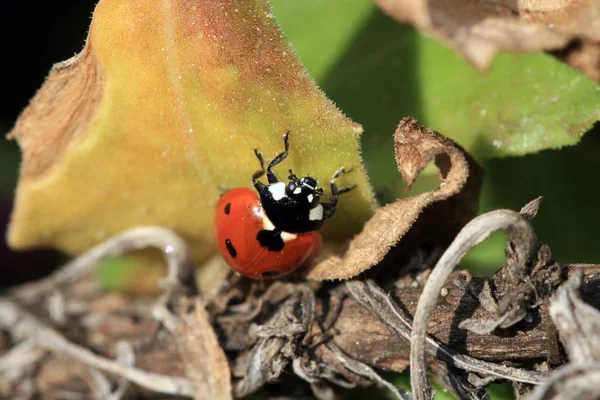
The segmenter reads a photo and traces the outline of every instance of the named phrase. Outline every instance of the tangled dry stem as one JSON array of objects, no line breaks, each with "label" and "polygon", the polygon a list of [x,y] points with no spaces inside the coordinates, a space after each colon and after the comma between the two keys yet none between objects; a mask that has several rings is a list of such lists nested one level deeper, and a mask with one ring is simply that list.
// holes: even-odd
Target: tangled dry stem
[{"label": "tangled dry stem", "polygon": [[[508,313],[517,322],[526,315],[520,307],[535,297],[537,309],[543,295],[534,278],[542,269],[555,270],[544,245],[538,245],[525,208],[521,214],[505,210],[495,211],[476,218],[463,229],[439,260],[422,290],[403,290],[414,282],[407,274],[395,282],[392,292],[366,277],[324,289],[321,284],[275,282],[263,288],[243,280],[229,279],[211,299],[202,299],[196,292],[186,246],[175,234],[162,228],[148,227],[128,231],[93,249],[44,280],[16,288],[0,299],[0,325],[18,344],[0,358],[0,376],[13,384],[23,380],[34,365],[40,365],[48,353],[69,358],[83,364],[90,374],[90,391],[98,397],[117,399],[127,395],[132,385],[157,394],[204,398],[209,392],[213,398],[226,399],[248,395],[290,377],[284,372],[291,368],[299,382],[306,382],[316,398],[330,398],[337,387],[350,388],[370,384],[389,389],[398,399],[429,398],[432,392],[426,374],[427,364],[460,398],[476,396],[491,381],[498,379],[525,384],[543,384],[532,395],[533,399],[553,398],[554,389],[565,382],[578,390],[589,390],[589,377],[597,375],[598,366],[593,357],[585,364],[565,368],[552,375],[536,369],[536,351],[527,352],[524,336],[540,341],[548,340],[547,325],[512,339],[515,348],[522,347],[520,366],[506,365],[493,349],[506,349],[506,339],[487,332],[481,336],[486,344],[477,348],[468,341],[465,350],[451,348],[452,336],[447,327],[436,327],[435,336],[426,332],[432,312],[440,320],[464,319],[459,307],[452,309],[435,307],[443,287],[455,266],[468,251],[498,229],[508,230],[507,265],[501,270],[508,278],[527,283],[529,293],[516,285],[510,305],[502,306],[503,301],[490,305],[482,294],[475,297],[473,307],[492,310],[504,322]],[[163,296],[145,306],[134,306],[130,312],[161,323],[170,332],[169,341],[177,346],[179,353],[167,352],[169,358],[184,366],[177,372],[161,373],[153,370],[157,364],[145,360],[144,347],[121,341],[111,358],[97,353],[97,349],[75,342],[62,332],[70,310],[82,308],[81,302],[59,291],[59,287],[82,280],[104,258],[146,246],[155,246],[163,251],[169,267]],[[566,344],[573,359],[596,338],[591,337],[595,326],[583,327],[581,320],[592,311],[576,296],[583,283],[572,278],[553,301],[554,316],[564,336],[577,339]],[[381,377],[373,367],[392,365],[394,370],[401,370],[410,356],[413,393],[403,391]],[[447,297],[467,298],[470,284],[459,284],[465,273],[454,273],[455,287]],[[40,300],[48,310],[49,318],[42,318],[30,310],[39,308]],[[572,311],[573,318],[561,321],[562,307]],[[83,325],[98,317],[91,313],[81,318]],[[362,329],[346,330],[349,321],[357,322]],[[563,282],[546,273],[544,281]],[[416,311],[405,305],[418,300]],[[409,340],[412,344],[409,355],[404,349]],[[159,337],[157,329],[150,329],[150,335]],[[362,342],[363,346],[353,347],[353,342]],[[580,271],[594,267],[573,267]],[[540,346],[554,347],[551,341]],[[537,249],[537,265],[533,261]],[[467,310],[467,315],[479,314]]]},{"label": "tangled dry stem", "polygon": [[[423,400],[430,399],[434,396],[427,377],[425,360],[426,332],[430,316],[439,296],[441,290],[449,275],[467,253],[474,247],[485,240],[493,233],[501,229],[508,233],[510,242],[515,247],[516,263],[525,267],[532,257],[534,247],[536,243],[536,235],[528,220],[518,213],[508,210],[497,210],[480,216],[474,219],[461,230],[454,241],[442,256],[432,271],[424,288],[417,307],[411,333],[411,352],[410,356],[411,372],[411,382],[416,400]],[[537,379],[528,383],[537,383],[541,382]]]},{"label": "tangled dry stem", "polygon": [[[195,293],[192,264],[187,245],[178,235],[165,228],[149,226],[129,230],[102,243],[64,266],[49,276],[39,281],[23,285],[12,290],[12,296],[19,301],[30,302],[47,295],[64,283],[76,281],[97,268],[102,260],[136,249],[155,247],[163,252],[168,270],[163,282],[164,294],[156,304],[155,310],[163,310],[166,304],[175,293]],[[123,363],[98,356],[88,349],[70,342],[62,335],[42,322],[10,298],[0,298],[0,326],[10,331],[15,338],[19,338],[51,352],[68,356],[92,368],[113,374],[150,390],[160,393],[185,396],[193,396],[192,386],[188,379],[166,376],[147,372]],[[113,396],[126,392],[120,388]]]}]

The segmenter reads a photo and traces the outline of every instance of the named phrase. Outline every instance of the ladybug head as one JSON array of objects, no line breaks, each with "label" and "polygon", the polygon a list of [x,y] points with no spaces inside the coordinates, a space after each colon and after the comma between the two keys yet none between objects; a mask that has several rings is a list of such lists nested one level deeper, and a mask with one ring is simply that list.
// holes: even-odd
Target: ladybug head
[{"label": "ladybug head", "polygon": [[307,176],[300,178],[293,174],[290,169],[289,181],[286,187],[286,195],[297,202],[306,204],[311,208],[319,203],[321,197],[324,193],[322,189],[318,187],[317,179]]}]

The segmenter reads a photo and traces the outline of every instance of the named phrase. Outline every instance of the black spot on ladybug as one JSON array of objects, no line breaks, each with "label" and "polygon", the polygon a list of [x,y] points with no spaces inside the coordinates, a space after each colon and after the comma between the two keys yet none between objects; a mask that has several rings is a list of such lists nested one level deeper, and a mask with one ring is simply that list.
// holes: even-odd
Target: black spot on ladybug
[{"label": "black spot on ladybug", "polygon": [[257,235],[257,239],[262,247],[266,247],[270,251],[281,251],[284,247],[284,242],[281,236],[281,232],[277,230],[261,230]]},{"label": "black spot on ladybug", "polygon": [[232,258],[236,258],[237,256],[237,252],[231,241],[228,239],[226,239],[225,243],[228,251],[230,255]]},{"label": "black spot on ladybug", "polygon": [[226,215],[229,215],[231,210],[231,203],[227,203],[224,208],[224,211]]}]

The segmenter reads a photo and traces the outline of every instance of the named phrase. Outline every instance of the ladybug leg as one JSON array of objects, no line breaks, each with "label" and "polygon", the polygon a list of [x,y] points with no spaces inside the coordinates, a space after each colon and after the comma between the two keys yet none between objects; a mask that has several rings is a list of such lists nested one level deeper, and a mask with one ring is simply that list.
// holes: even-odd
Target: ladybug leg
[{"label": "ladybug leg", "polygon": [[350,191],[354,189],[357,185],[353,185],[348,187],[338,188],[336,184],[336,179],[343,175],[347,174],[353,171],[353,167],[348,170],[343,167],[336,171],[329,182],[330,186],[331,194],[331,201],[320,203],[323,207],[323,220],[329,219],[334,215],[338,200],[339,195]]},{"label": "ladybug leg", "polygon": [[269,183],[271,184],[279,182],[279,180],[276,175],[272,170],[272,168],[279,164],[287,158],[289,150],[289,137],[290,131],[287,131],[283,137],[284,147],[284,151],[276,156],[268,165],[266,169],[267,178]]},{"label": "ladybug leg", "polygon": [[261,152],[256,149],[254,149],[255,154],[259,161],[260,165],[260,170],[257,170],[254,174],[253,172],[252,178],[253,184],[255,187],[259,192],[267,186],[262,183],[258,179],[264,175],[266,171],[264,166],[265,162]]},{"label": "ladybug leg", "polygon": [[323,207],[323,214],[322,221],[326,220],[334,216],[337,204],[337,197],[334,201],[328,202],[323,202],[319,204]]},{"label": "ladybug leg", "polygon": [[343,167],[336,171],[329,182],[331,191],[332,201],[337,202],[338,196],[349,191],[353,190],[357,185],[353,185],[348,187],[338,188],[335,181],[341,176],[349,173],[353,171],[353,167],[347,170]]}]

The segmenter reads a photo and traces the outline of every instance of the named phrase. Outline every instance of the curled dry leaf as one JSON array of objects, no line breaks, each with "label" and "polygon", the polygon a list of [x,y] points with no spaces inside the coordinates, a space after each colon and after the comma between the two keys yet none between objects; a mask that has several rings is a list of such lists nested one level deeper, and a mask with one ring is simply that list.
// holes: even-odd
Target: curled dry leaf
[{"label": "curled dry leaf", "polygon": [[540,196],[528,202],[525,206],[523,206],[519,212],[520,214],[530,221],[532,221],[535,217],[539,211],[540,206],[543,199],[543,198],[544,197]]},{"label": "curled dry leaf", "polygon": [[185,366],[186,374],[194,387],[194,399],[232,400],[231,374],[228,362],[210,322],[209,316],[200,300],[195,303],[195,310],[183,317],[183,323],[175,329],[176,342],[179,348],[179,352]]},{"label": "curled dry leaf", "polygon": [[101,0],[96,7],[85,47],[79,55],[54,67],[43,86],[20,117],[9,137],[17,139],[24,155],[8,240],[12,248],[53,247],[75,254],[132,226],[154,224],[172,228],[189,242],[196,260],[205,258],[215,251],[212,224],[220,184],[225,187],[251,186],[251,175],[259,165],[252,149],[258,146],[268,159],[281,151],[284,131],[291,130],[291,152],[283,171],[292,168],[299,174],[309,174],[325,182],[340,166],[355,167],[353,174],[344,179],[359,186],[340,205],[335,222],[327,225],[328,238],[344,239],[359,231],[364,221],[371,216],[375,205],[372,192],[359,156],[359,138],[362,128],[345,117],[313,83],[277,26],[266,0],[237,1],[179,0],[159,4],[149,0],[130,2]]},{"label": "curled dry leaf", "polygon": [[[526,0],[516,1],[508,0],[475,2],[467,0],[437,0],[433,1],[419,0],[374,0],[378,5],[391,16],[399,20],[413,23],[421,30],[434,34],[480,69],[487,68],[498,51],[520,51],[553,50],[564,48],[572,41],[576,40],[583,44],[573,49],[577,55],[575,65],[593,77],[600,72],[600,57],[597,52],[600,45],[600,3],[595,0],[571,1],[571,2],[548,0]],[[584,56],[582,52],[583,47],[587,49]]]},{"label": "curled dry leaf", "polygon": [[443,179],[439,189],[402,199],[377,210],[374,216],[367,222],[362,231],[351,241],[347,250],[343,256],[334,255],[318,263],[309,270],[307,277],[314,280],[347,279],[352,278],[381,262],[391,249],[396,246],[395,255],[400,257],[404,251],[414,249],[414,245],[446,246],[464,224],[475,215],[482,182],[482,172],[475,162],[451,140],[440,135],[418,124],[414,118],[408,117],[401,121],[394,135],[396,159],[399,171],[409,189],[429,162],[434,159]]}]

